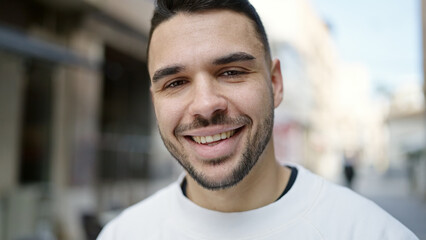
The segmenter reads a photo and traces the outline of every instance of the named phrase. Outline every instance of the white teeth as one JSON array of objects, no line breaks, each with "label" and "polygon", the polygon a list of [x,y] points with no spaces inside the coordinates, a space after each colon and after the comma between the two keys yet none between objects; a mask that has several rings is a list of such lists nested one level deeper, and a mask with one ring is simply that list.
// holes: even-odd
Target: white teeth
[{"label": "white teeth", "polygon": [[235,130],[230,130],[232,131],[229,131],[218,134],[211,136],[192,136],[192,139],[196,142],[200,144],[203,144],[210,143],[225,139],[229,138],[233,136],[235,132]]},{"label": "white teeth", "polygon": [[217,134],[213,136],[213,141],[216,141],[221,140],[221,134]]},{"label": "white teeth", "polygon": [[227,138],[227,134],[224,132],[222,133],[221,134],[220,138],[222,139],[226,139]]}]

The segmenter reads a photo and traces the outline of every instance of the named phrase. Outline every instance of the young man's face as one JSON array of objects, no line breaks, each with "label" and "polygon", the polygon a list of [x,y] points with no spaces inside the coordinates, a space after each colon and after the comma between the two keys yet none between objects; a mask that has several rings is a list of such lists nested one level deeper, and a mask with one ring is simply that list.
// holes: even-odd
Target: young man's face
[{"label": "young man's face", "polygon": [[265,148],[269,146],[272,131],[274,107],[278,106],[282,98],[282,83],[279,62],[275,61],[271,67],[266,60],[263,46],[257,36],[251,21],[243,15],[230,11],[217,10],[193,14],[179,14],[160,24],[153,33],[149,53],[149,70],[152,83],[151,90],[155,111],[161,136],[167,148],[193,178],[204,187],[210,189],[226,188],[234,185],[243,179],[261,156]]}]

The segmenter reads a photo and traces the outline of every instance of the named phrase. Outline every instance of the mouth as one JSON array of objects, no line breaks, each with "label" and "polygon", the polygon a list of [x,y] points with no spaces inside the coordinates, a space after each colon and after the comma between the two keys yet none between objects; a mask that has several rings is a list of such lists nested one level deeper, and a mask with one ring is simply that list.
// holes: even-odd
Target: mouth
[{"label": "mouth", "polygon": [[220,133],[214,135],[206,136],[188,136],[191,140],[198,144],[207,145],[214,145],[220,142],[221,141],[228,139],[232,137],[241,130],[241,128],[237,128],[239,129],[236,129]]}]

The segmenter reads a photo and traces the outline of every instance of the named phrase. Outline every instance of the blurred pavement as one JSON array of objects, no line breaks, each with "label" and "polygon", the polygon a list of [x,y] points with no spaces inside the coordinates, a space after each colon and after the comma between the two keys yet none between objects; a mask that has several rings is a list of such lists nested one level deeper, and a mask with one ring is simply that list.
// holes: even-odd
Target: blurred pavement
[{"label": "blurred pavement", "polygon": [[372,200],[401,222],[417,235],[419,239],[426,239],[426,200],[414,195],[410,189],[410,185],[407,178],[407,174],[402,171],[391,171],[384,174],[380,174],[371,169],[367,169],[360,170],[354,184],[354,190]]}]

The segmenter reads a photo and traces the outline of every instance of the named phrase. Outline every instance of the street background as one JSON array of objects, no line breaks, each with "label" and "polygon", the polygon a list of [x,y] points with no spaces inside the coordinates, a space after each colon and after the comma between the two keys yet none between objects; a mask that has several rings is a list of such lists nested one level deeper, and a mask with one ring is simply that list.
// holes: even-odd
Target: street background
[{"label": "street background", "polygon": [[[149,93],[150,81],[146,63],[146,49],[154,0],[1,0],[0,5],[0,240],[70,240],[95,239],[102,227],[123,209],[145,198],[176,179],[182,170],[165,148],[159,135]],[[418,235],[420,239],[426,239],[426,127],[424,73],[426,10],[423,0],[336,1],[329,0],[251,0],[263,20],[269,39],[273,56],[280,59],[284,77],[284,101],[275,111],[274,133],[276,157],[282,163],[297,163],[331,181],[348,186],[376,202]]]},{"label": "street background", "polygon": [[364,196],[365,196],[373,201],[388,212],[411,230],[421,239],[426,239],[426,205],[424,200],[414,194],[406,173],[402,172],[397,172],[384,174],[380,174],[371,169],[367,168],[360,171],[357,179],[354,184],[354,190]]}]

